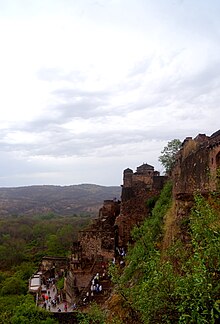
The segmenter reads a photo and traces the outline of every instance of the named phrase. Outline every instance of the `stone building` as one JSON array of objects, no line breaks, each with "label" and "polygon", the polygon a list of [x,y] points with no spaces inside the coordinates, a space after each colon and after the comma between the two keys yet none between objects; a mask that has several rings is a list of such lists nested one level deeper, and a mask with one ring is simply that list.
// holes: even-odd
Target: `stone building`
[{"label": "stone building", "polygon": [[131,238],[131,231],[134,226],[140,224],[147,215],[148,214],[148,210],[146,205],[146,201],[150,198],[157,196],[160,192],[164,184],[168,177],[160,176],[159,172],[154,170],[154,167],[146,163],[145,163],[138,167],[134,173],[130,168],[124,170],[123,177],[123,181],[121,199],[121,207],[120,214],[116,220],[116,225],[118,229],[118,242],[120,246],[126,246]]},{"label": "stone building", "polygon": [[41,263],[39,269],[44,275],[45,276],[49,278],[49,277],[53,277],[54,278],[56,273],[59,273],[60,275],[64,274],[68,267],[69,262],[67,257],[53,256],[44,256],[41,261]]}]

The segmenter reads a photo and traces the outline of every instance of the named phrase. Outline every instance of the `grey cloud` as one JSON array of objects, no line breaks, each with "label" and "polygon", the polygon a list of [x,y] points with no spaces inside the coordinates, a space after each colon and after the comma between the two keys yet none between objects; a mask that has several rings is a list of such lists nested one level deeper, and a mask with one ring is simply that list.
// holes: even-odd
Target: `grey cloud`
[{"label": "grey cloud", "polygon": [[56,95],[63,96],[64,100],[58,104],[51,105],[48,109],[47,115],[25,124],[19,125],[15,125],[15,129],[24,130],[37,133],[49,131],[56,132],[60,132],[63,124],[75,119],[76,118],[85,119],[89,119],[97,117],[104,117],[107,115],[117,114],[120,112],[118,110],[114,110],[108,106],[108,101],[107,94],[104,93],[102,98],[102,94],[79,91],[66,89],[61,89],[63,90],[56,91]]},{"label": "grey cloud", "polygon": [[[50,106],[47,116],[29,123],[22,125],[16,125],[15,130],[22,130],[42,135],[42,142],[35,144],[8,144],[6,140],[2,141],[1,146],[2,150],[6,151],[13,150],[18,150],[22,152],[26,155],[71,156],[96,156],[102,150],[107,155],[111,155],[114,148],[131,143],[138,143],[148,140],[168,140],[178,137],[182,139],[187,136],[201,131],[199,128],[199,120],[204,116],[204,106],[198,107],[198,101],[201,94],[200,87],[209,87],[209,84],[217,86],[219,81],[218,74],[218,69],[213,65],[212,69],[203,70],[193,77],[181,76],[176,75],[171,78],[165,76],[155,84],[153,88],[146,88],[146,92],[134,103],[127,103],[126,105],[114,106],[110,105],[110,98],[115,95],[126,93],[123,89],[123,85],[118,89],[111,89],[108,91],[87,91],[74,88],[63,88],[55,90],[52,94],[61,102]],[[104,121],[107,116],[126,116],[127,113],[142,110],[146,110],[146,119],[148,113],[155,114],[155,121],[161,112],[161,106],[165,111],[167,109],[167,121],[157,127],[151,127],[148,129],[143,129],[140,124],[139,130],[130,130],[124,131],[120,129],[120,125],[116,130],[107,129],[101,132],[96,131],[97,118]],[[94,123],[94,131],[77,135],[61,126],[65,123],[73,120],[76,118],[87,119]],[[137,74],[131,75],[129,81],[125,80],[124,85],[126,86],[130,81],[131,89],[133,80],[138,78],[141,84],[142,74],[137,71]],[[172,111],[169,107],[171,101],[175,106],[175,116],[171,116]],[[170,116],[175,120],[175,125],[171,125],[169,121]],[[1,138],[6,138],[7,130],[3,130]],[[190,126],[191,120],[197,120],[197,125]],[[189,123],[187,130],[184,126],[184,123]],[[147,67],[147,61],[143,69]],[[139,67],[141,69],[141,63]]]},{"label": "grey cloud", "polygon": [[102,132],[97,132],[75,135],[67,131],[59,134],[57,133],[50,134],[48,138],[46,143],[42,146],[31,147],[32,154],[40,155],[63,156],[78,156],[92,155],[96,154],[96,150],[110,146],[115,146],[120,145],[126,143],[130,143],[139,141],[142,139],[143,135],[141,131],[135,132],[134,131],[122,132],[118,131],[117,133],[107,130]]},{"label": "grey cloud", "polygon": [[[14,149],[26,152],[26,155],[47,156],[54,156],[58,157],[67,156],[97,156],[97,152],[100,150],[106,150],[106,155],[111,155],[113,150],[122,145],[132,144],[154,139],[157,140],[164,140],[164,138],[176,138],[176,130],[169,128],[163,127],[161,128],[152,128],[148,130],[132,130],[122,131],[118,130],[117,132],[108,130],[100,132],[95,131],[91,133],[76,135],[71,134],[70,132],[50,133],[42,145],[20,145],[14,146]],[[179,129],[178,134],[186,135],[185,134],[184,130]]]},{"label": "grey cloud", "polygon": [[61,89],[53,92],[54,94],[64,102],[52,107],[52,110],[58,110],[62,115],[65,120],[71,118],[75,117],[88,118],[95,116],[99,116],[104,114],[103,108],[107,106],[110,94],[105,92],[90,92],[82,91],[74,89]]},{"label": "grey cloud", "polygon": [[[43,167],[36,163],[29,163],[26,158],[26,156],[21,157],[21,152],[17,151],[12,148],[9,153],[1,150],[0,155],[0,184],[6,175],[6,177],[8,176],[12,177],[17,174],[27,174],[33,171],[33,168],[35,172],[41,172],[43,171]],[[6,173],[5,175],[6,171],[7,169],[7,175]]]},{"label": "grey cloud", "polygon": [[37,73],[37,76],[40,80],[52,82],[57,81],[64,81],[76,83],[84,82],[86,80],[86,76],[81,71],[77,70],[71,71],[68,73],[59,68],[44,68],[46,67],[39,69]]},{"label": "grey cloud", "polygon": [[142,60],[136,63],[136,65],[132,68],[128,74],[128,77],[132,77],[142,75],[146,73],[151,65],[153,60],[153,57],[149,58],[145,58]]},{"label": "grey cloud", "polygon": [[109,95],[109,93],[105,91],[87,91],[75,88],[61,88],[63,89],[58,89],[51,92],[57,96],[65,98],[69,98],[86,97],[91,98],[108,97]]},{"label": "grey cloud", "polygon": [[13,144],[1,143],[1,151],[18,151],[23,152],[24,155],[29,156],[33,155],[64,156],[70,156],[91,155],[96,154],[96,150],[104,148],[110,146],[114,146],[121,145],[127,143],[133,143],[141,141],[146,137],[146,133],[140,130],[136,131],[133,130],[129,131],[123,131],[119,129],[116,131],[109,130],[105,130],[101,132],[96,131],[94,123],[94,130],[89,133],[84,133],[77,135],[74,134],[68,130],[54,127],[53,130],[48,128],[48,132],[42,132],[42,142],[35,144]]},{"label": "grey cloud", "polygon": [[198,72],[194,75],[189,78],[186,77],[182,82],[181,86],[188,88],[191,88],[196,93],[203,94],[205,90],[205,92],[209,92],[214,89],[218,87],[219,89],[220,81],[220,62],[214,62],[210,63],[206,68]]}]

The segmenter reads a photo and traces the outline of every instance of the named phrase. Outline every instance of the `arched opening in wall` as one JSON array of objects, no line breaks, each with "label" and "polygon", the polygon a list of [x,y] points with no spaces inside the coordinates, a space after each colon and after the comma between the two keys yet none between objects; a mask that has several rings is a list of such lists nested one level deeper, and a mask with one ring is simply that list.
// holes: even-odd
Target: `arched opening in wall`
[{"label": "arched opening in wall", "polygon": [[216,156],[216,177],[217,183],[216,186],[217,184],[217,189],[219,192],[220,188],[220,152],[218,152],[218,154]]}]

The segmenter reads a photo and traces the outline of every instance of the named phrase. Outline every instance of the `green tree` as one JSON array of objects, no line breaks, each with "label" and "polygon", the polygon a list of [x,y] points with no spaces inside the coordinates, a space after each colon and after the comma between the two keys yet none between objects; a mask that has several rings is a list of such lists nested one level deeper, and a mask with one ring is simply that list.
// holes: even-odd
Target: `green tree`
[{"label": "green tree", "polygon": [[1,292],[0,290],[1,295],[14,295],[25,294],[27,290],[26,284],[21,278],[14,276],[12,277],[10,277],[5,280],[2,285]]},{"label": "green tree", "polygon": [[181,146],[181,141],[178,139],[173,139],[172,141],[168,142],[167,146],[164,147],[163,151],[161,151],[161,155],[162,154],[158,159],[165,169],[166,174],[167,174],[171,171],[173,167],[175,162],[175,158],[176,154],[179,150]]},{"label": "green tree", "polygon": [[60,243],[60,246],[63,247],[64,250],[67,251],[70,249],[73,240],[73,236],[74,228],[69,224],[67,224],[58,229],[57,234],[58,239]]},{"label": "green tree", "polygon": [[50,255],[64,255],[65,253],[65,249],[61,245],[59,240],[56,234],[51,234],[50,236],[49,234],[47,241],[46,240],[47,249],[47,253]]},{"label": "green tree", "polygon": [[15,308],[14,314],[12,318],[11,319],[11,323],[14,324],[41,324],[39,323],[48,324],[57,324],[56,320],[52,318],[52,314],[36,306],[31,296],[27,295],[24,299],[24,302]]}]

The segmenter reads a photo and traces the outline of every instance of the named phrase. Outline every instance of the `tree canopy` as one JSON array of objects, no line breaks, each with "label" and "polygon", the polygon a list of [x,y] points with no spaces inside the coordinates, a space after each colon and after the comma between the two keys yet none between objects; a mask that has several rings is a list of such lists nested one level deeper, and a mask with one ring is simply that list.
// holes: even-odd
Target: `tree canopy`
[{"label": "tree canopy", "polygon": [[174,139],[170,141],[169,141],[167,145],[167,147],[166,145],[161,153],[161,155],[158,159],[165,169],[165,171],[167,174],[171,171],[173,167],[175,162],[175,158],[176,154],[179,150],[181,146],[181,141],[178,139]]}]

